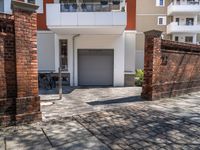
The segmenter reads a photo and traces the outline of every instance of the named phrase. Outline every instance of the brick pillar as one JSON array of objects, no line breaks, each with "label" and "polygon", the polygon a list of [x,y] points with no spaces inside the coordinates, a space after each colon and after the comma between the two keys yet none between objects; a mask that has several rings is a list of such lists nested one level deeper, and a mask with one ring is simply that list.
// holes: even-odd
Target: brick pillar
[{"label": "brick pillar", "polygon": [[5,70],[5,64],[4,66],[5,62],[4,57],[5,56],[4,41],[4,37],[1,33],[0,36],[0,99],[2,99],[6,98],[7,94],[6,81],[5,75],[6,77]]},{"label": "brick pillar", "polygon": [[154,100],[153,85],[156,81],[154,81],[155,77],[156,68],[155,66],[158,60],[157,57],[158,57],[161,50],[161,36],[162,32],[160,31],[155,30],[151,30],[144,33],[145,35],[145,47],[144,70],[144,81],[142,91],[142,95],[141,93],[142,98],[146,99],[147,100]]},{"label": "brick pillar", "polygon": [[37,49],[37,42],[36,38],[37,28],[37,17],[36,10],[38,6],[31,4],[25,3],[18,1],[12,1],[13,16],[14,16],[15,37],[16,61],[16,71],[17,87],[16,110],[16,119],[17,123],[26,122],[31,122],[37,120],[41,120],[40,103],[40,98],[38,95],[38,72]]},{"label": "brick pillar", "polygon": [[14,19],[12,15],[11,15],[0,13],[0,126],[4,126],[11,125],[15,118],[16,107],[15,103],[16,93],[16,79],[15,66],[16,68],[15,59],[15,48],[14,27]]}]

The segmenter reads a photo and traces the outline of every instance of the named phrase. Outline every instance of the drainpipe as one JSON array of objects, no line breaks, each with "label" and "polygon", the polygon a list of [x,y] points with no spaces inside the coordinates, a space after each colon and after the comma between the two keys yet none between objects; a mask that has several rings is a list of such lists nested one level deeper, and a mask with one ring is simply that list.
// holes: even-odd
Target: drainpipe
[{"label": "drainpipe", "polygon": [[74,69],[75,65],[75,39],[81,35],[79,34],[77,34],[73,36],[73,86],[75,86],[75,67]]}]

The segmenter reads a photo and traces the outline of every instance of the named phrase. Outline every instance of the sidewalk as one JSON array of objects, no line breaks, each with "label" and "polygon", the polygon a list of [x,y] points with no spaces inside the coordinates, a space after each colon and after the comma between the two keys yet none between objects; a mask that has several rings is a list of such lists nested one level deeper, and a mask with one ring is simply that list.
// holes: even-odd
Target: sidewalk
[{"label": "sidewalk", "polygon": [[130,150],[137,149],[195,149],[200,149],[200,92],[171,99],[164,99],[160,101],[148,102],[137,102],[122,106],[118,105],[109,109],[102,109],[101,111],[97,111],[75,115],[70,117],[59,117],[52,120],[50,119],[43,122],[25,126],[12,127],[0,130],[0,150],[5,150],[5,147],[10,150],[44,150],[48,149],[53,150],[107,150],[111,149],[115,150],[130,149]]}]

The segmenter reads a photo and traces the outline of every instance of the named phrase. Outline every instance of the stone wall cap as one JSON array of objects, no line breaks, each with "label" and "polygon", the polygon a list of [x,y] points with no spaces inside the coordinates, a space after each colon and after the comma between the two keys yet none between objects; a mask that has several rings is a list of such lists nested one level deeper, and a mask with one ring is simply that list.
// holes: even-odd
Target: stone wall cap
[{"label": "stone wall cap", "polygon": [[145,35],[154,35],[161,36],[163,32],[158,30],[152,30],[144,32]]},{"label": "stone wall cap", "polygon": [[40,7],[34,4],[28,3],[27,3],[19,1],[13,0],[11,5],[12,9],[15,8],[27,11],[34,12]]}]

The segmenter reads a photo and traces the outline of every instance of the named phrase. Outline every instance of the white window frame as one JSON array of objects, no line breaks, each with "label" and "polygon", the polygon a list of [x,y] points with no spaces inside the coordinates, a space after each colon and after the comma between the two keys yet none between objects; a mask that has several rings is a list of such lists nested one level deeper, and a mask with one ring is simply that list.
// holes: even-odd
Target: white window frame
[{"label": "white window frame", "polygon": [[161,5],[161,0],[156,0],[156,6],[159,7],[165,7],[165,0],[163,0],[163,5]]},{"label": "white window frame", "polygon": [[[166,25],[166,16],[159,16],[157,19],[157,25]],[[160,24],[159,20],[162,19],[163,19],[163,24]]]},{"label": "white window frame", "polygon": [[[185,37],[184,41],[187,43],[193,43],[194,41],[194,36],[185,36],[184,39]],[[192,38],[192,41],[191,42],[187,42],[186,39],[187,38]]]}]

